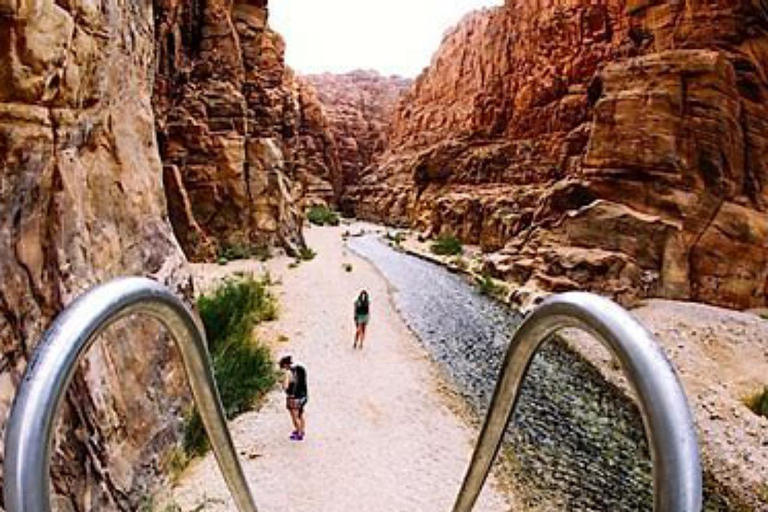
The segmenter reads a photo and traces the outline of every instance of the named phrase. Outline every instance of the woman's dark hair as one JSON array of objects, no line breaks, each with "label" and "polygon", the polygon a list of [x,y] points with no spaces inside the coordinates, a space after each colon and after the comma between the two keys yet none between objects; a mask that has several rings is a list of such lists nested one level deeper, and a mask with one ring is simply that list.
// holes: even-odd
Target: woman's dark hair
[{"label": "woman's dark hair", "polygon": [[281,368],[285,366],[289,366],[292,365],[292,358],[290,355],[286,355],[279,360],[279,365]]},{"label": "woman's dark hair", "polygon": [[365,302],[369,302],[369,295],[367,291],[365,290],[364,290],[360,293],[359,298],[359,299],[365,301]]}]

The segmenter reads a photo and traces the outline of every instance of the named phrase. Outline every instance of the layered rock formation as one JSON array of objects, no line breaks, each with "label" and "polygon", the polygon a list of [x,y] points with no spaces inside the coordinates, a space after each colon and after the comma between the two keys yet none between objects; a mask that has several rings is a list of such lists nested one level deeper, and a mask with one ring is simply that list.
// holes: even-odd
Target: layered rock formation
[{"label": "layered rock formation", "polygon": [[292,163],[298,187],[297,198],[302,209],[314,204],[336,206],[343,190],[342,175],[342,162],[340,158],[339,149],[325,110],[319,100],[316,89],[301,77],[292,77],[291,82],[296,105],[297,130],[294,138],[290,141],[293,149]]},{"label": "layered rock formation", "polygon": [[[17,386],[32,350],[55,314],[94,284],[122,275],[151,275],[172,288],[177,294],[189,296],[191,286],[183,255],[173,236],[166,213],[151,103],[153,43],[151,10],[147,3],[73,1],[55,3],[51,1],[0,2],[0,348],[0,418],[5,421]],[[187,388],[174,351],[153,322],[129,319],[130,326],[113,328],[91,351],[74,381],[64,407],[52,471],[57,508],[64,511],[105,510],[135,510],[161,459],[178,436],[180,409],[186,402]]]},{"label": "layered rock formation", "polygon": [[487,270],[520,286],[549,290],[592,289],[628,302],[642,295],[698,300],[738,308],[765,305],[768,285],[768,226],[766,212],[768,171],[768,7],[764,3],[736,0],[714,4],[697,1],[670,4],[655,1],[509,0],[504,7],[473,13],[447,36],[429,68],[417,81],[398,109],[389,147],[353,192],[358,216],[414,225],[433,233],[450,231],[491,253]]},{"label": "layered rock formation", "polygon": [[396,76],[385,77],[374,71],[359,70],[344,74],[331,74],[327,73],[302,77],[316,89],[318,99],[327,118],[327,128],[335,141],[341,168],[341,175],[338,186],[342,196],[347,188],[358,183],[361,173],[387,145],[391,121],[400,98],[413,81]]},{"label": "layered rock formation", "polygon": [[292,251],[303,244],[300,231],[301,215],[295,206],[289,140],[296,136],[298,109],[291,78],[284,65],[284,41],[267,26],[267,0],[191,2],[156,0],[157,77],[154,98],[166,186],[169,191],[171,218],[177,235],[188,256],[195,261],[209,259],[231,247],[250,247],[280,244]]},{"label": "layered rock formation", "polygon": [[154,100],[172,223],[187,255],[194,260],[209,260],[231,247],[253,247],[281,245],[291,253],[303,245],[301,234],[302,210],[309,203],[335,204],[341,189],[341,167],[334,139],[314,88],[296,76],[284,63],[285,45],[281,37],[269,28],[267,0],[208,2],[204,4],[160,0],[156,3],[157,75]]}]

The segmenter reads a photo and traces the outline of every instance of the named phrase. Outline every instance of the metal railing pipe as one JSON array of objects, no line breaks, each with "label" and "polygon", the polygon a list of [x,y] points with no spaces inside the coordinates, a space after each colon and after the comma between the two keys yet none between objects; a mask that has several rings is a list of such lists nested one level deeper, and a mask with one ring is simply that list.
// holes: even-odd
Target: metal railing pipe
[{"label": "metal railing pipe", "polygon": [[472,510],[491,469],[518,400],[520,387],[537,349],[556,332],[566,328],[577,328],[591,334],[601,341],[617,358],[637,396],[653,463],[654,507],[655,512],[700,512],[702,507],[702,477],[697,438],[691,413],[682,387],[671,365],[649,332],[625,310],[610,300],[587,293],[571,292],[549,298],[522,323],[512,339],[504,360],[493,398],[466,476],[454,507],[454,512],[468,512]]},{"label": "metal railing pipe", "polygon": [[232,442],[212,372],[204,332],[197,319],[182,302],[163,286],[147,278],[122,278],[97,287],[79,298],[63,311],[45,334],[32,356],[20,385],[8,420],[5,440],[4,487],[5,506],[8,512],[50,512],[50,462],[55,421],[67,389],[79,363],[100,333],[120,319],[132,314],[142,314],[155,318],[167,328],[179,349],[195,402],[212,445],[217,461],[240,512],[256,512],[255,505]]}]

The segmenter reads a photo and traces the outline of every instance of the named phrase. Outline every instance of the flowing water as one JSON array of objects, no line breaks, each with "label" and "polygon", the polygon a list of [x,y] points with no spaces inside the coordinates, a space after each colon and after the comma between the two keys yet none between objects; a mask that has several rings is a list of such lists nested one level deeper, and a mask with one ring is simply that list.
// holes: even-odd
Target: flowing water
[{"label": "flowing water", "polygon": [[[602,379],[595,369],[560,343],[548,342],[537,354],[524,383],[516,411],[508,432],[505,452],[511,461],[505,468],[516,489],[526,488],[524,500],[527,504],[547,510],[592,511],[652,511],[652,481],[650,457],[639,413],[633,404]],[[392,249],[373,234],[351,238],[348,243],[351,249],[374,264],[392,285],[397,308],[433,358],[445,372],[479,417],[484,415],[491,397],[505,349],[521,318],[519,314],[479,294],[465,279],[434,264]],[[722,510],[718,500],[712,499],[706,510]]]}]

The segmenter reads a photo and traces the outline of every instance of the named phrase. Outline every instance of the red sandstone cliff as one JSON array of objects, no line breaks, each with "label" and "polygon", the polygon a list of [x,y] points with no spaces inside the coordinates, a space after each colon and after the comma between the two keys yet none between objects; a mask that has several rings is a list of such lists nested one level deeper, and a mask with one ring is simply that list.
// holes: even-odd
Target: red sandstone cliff
[{"label": "red sandstone cliff", "polygon": [[293,163],[296,180],[299,184],[298,197],[302,207],[314,204],[337,205],[343,188],[342,177],[342,164],[337,143],[325,110],[320,102],[316,89],[300,77],[290,77],[296,104],[297,130],[292,142],[293,152]]},{"label": "red sandstone cliff", "polygon": [[[0,2],[0,348],[0,418],[5,421],[17,385],[41,333],[62,308],[93,285],[121,275],[150,275],[188,297],[192,287],[184,258],[167,220],[151,103],[153,42],[151,10],[147,4],[105,0],[97,5],[92,2]],[[52,472],[58,510],[134,510],[156,474],[158,463],[176,439],[187,389],[175,352],[161,339],[155,323],[129,319],[130,326],[113,329],[90,352],[66,400]]]},{"label": "red sandstone cliff", "polygon": [[327,118],[327,128],[335,141],[341,166],[341,177],[339,185],[342,195],[346,188],[357,184],[361,173],[387,145],[390,126],[395,109],[402,94],[412,84],[411,80],[395,76],[385,77],[374,71],[359,70],[344,74],[330,74],[308,75],[301,78],[314,87],[319,101]]},{"label": "red sandstone cliff", "polygon": [[353,191],[359,216],[410,224],[433,233],[450,231],[490,252],[488,270],[524,288],[528,285],[548,290],[593,289],[627,301],[639,296],[685,298],[738,308],[765,305],[768,279],[768,10],[763,3],[735,0],[711,4],[696,0],[674,4],[652,1],[510,0],[506,6],[474,13],[448,34],[429,68],[421,75],[398,109],[389,146]]},{"label": "red sandstone cliff", "polygon": [[269,28],[267,0],[236,1],[222,0],[204,3],[156,0],[157,76],[154,101],[171,217],[175,231],[188,256],[194,260],[209,260],[230,247],[252,247],[280,245],[293,252],[303,244],[300,228],[305,204],[314,202],[335,203],[341,188],[338,152],[313,89],[295,77],[284,61],[285,45],[281,37]]},{"label": "red sandstone cliff", "polygon": [[281,37],[268,28],[267,1],[236,1],[183,2],[175,0],[156,0],[157,78],[155,84],[154,101],[171,216],[175,231],[188,256],[194,260],[208,260],[232,246],[251,247],[280,244],[293,251],[303,243],[300,231],[301,217],[294,200],[292,168],[288,165],[291,157],[288,141],[297,133],[295,100],[283,59],[284,45]]}]

